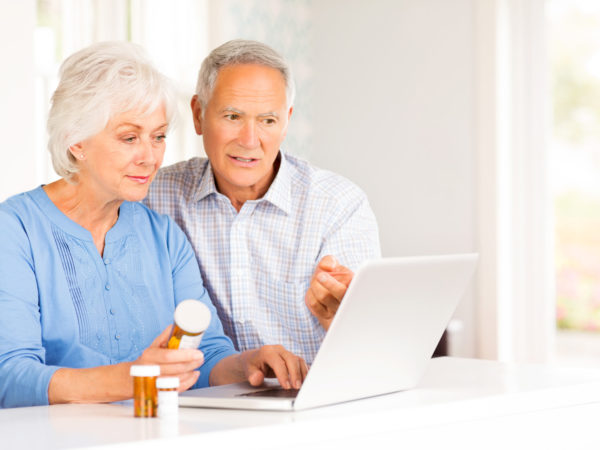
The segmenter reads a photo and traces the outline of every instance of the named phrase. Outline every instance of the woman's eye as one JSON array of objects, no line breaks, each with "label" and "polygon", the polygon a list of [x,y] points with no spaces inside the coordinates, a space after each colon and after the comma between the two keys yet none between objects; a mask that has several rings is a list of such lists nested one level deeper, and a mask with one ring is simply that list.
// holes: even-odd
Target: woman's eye
[{"label": "woman's eye", "polygon": [[166,135],[158,135],[160,136],[156,136],[155,140],[158,142],[162,142],[166,139]]},{"label": "woman's eye", "polygon": [[135,142],[136,138],[137,137],[132,136],[131,137],[127,137],[123,138],[123,142],[124,141],[127,143],[131,143]]}]

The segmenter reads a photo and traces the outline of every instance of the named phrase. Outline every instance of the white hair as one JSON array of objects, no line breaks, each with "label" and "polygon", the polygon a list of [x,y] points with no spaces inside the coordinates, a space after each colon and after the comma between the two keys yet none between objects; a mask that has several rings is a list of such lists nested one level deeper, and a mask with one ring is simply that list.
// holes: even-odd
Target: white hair
[{"label": "white hair", "polygon": [[113,41],[94,44],[71,55],[62,64],[60,70],[60,81],[52,97],[47,126],[49,135],[48,148],[51,155],[53,166],[58,175],[69,181],[78,170],[77,162],[70,151],[70,147],[101,132],[115,114],[138,109],[144,114],[152,112],[161,105],[165,107],[167,123],[171,124],[176,108],[176,98],[171,82],[154,67],[141,47],[128,42]]},{"label": "white hair", "polygon": [[199,72],[196,90],[196,94],[204,110],[211,97],[219,70],[224,67],[239,64],[257,64],[278,70],[285,80],[287,107],[293,106],[295,95],[295,85],[290,67],[284,59],[272,48],[260,42],[249,40],[236,39],[227,42],[216,48],[204,59]]}]

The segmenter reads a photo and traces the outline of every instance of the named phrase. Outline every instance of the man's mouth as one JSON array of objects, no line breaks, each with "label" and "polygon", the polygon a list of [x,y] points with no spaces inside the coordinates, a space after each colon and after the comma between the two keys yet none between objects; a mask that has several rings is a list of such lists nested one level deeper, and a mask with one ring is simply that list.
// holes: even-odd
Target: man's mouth
[{"label": "man's mouth", "polygon": [[243,162],[244,162],[248,163],[253,161],[256,159],[250,158],[246,158],[236,157],[232,157],[238,161]]},{"label": "man's mouth", "polygon": [[239,167],[246,168],[251,168],[256,167],[260,160],[256,158],[241,157],[239,156],[228,155],[228,156],[233,163],[234,164]]}]

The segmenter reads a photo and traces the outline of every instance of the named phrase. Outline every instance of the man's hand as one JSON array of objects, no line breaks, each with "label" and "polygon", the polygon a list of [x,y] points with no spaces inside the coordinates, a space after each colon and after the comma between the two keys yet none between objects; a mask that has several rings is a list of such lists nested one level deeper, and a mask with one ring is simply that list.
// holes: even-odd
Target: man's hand
[{"label": "man's hand", "polygon": [[331,255],[327,255],[321,259],[314,273],[308,290],[305,297],[305,302],[310,311],[319,321],[325,330],[327,331],[339,306],[354,275],[352,271],[346,267],[337,263],[336,259]]}]

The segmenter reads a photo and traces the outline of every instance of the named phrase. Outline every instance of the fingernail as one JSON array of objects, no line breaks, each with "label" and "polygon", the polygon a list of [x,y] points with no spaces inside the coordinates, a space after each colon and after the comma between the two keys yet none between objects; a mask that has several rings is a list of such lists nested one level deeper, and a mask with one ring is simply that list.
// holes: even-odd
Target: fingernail
[{"label": "fingernail", "polygon": [[319,281],[322,282],[326,282],[328,278],[328,277],[325,273],[321,273],[318,278]]},{"label": "fingernail", "polygon": [[295,388],[298,389],[300,389],[301,385],[301,384],[300,380],[296,380],[295,384]]}]

